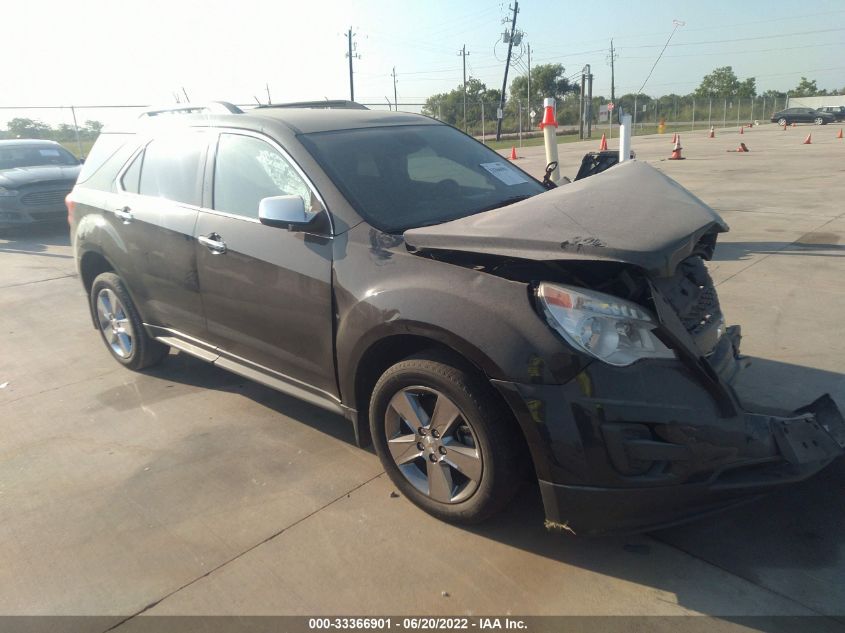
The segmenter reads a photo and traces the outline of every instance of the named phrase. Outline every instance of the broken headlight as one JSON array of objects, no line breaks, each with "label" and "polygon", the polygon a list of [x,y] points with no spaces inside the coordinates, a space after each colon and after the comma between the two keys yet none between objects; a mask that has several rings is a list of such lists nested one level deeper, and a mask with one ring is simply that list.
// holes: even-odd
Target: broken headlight
[{"label": "broken headlight", "polygon": [[577,289],[557,284],[540,283],[536,291],[538,302],[548,323],[572,346],[614,366],[627,366],[643,358],[675,358],[674,352],[665,346],[653,333],[657,324],[655,318],[645,309],[639,305],[610,295],[583,289]]}]

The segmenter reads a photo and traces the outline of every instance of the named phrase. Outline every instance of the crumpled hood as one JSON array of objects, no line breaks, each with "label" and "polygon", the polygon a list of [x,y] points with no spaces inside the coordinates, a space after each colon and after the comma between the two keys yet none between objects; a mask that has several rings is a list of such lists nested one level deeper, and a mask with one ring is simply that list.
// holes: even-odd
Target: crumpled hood
[{"label": "crumpled hood", "polygon": [[717,213],[676,182],[645,163],[630,161],[615,166],[597,175],[551,190],[515,204],[437,225],[412,229],[404,233],[406,245],[416,250],[444,250],[481,253],[533,260],[599,260],[624,262],[639,266],[654,276],[671,276],[679,262],[690,255],[703,234],[728,231],[728,226]]},{"label": "crumpled hood", "polygon": [[15,188],[47,181],[69,180],[76,180],[81,169],[81,165],[70,165],[66,166],[56,165],[48,165],[44,166],[19,167],[8,169],[0,170],[0,187]]}]

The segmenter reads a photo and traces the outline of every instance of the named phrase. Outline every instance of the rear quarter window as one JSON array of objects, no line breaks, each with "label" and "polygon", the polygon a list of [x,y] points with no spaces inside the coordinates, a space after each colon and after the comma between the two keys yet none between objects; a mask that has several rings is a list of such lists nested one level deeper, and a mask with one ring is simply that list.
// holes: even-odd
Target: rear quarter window
[{"label": "rear quarter window", "polygon": [[124,133],[104,133],[99,135],[81,168],[77,181],[78,183],[82,183],[88,180],[122,147],[135,135]]}]

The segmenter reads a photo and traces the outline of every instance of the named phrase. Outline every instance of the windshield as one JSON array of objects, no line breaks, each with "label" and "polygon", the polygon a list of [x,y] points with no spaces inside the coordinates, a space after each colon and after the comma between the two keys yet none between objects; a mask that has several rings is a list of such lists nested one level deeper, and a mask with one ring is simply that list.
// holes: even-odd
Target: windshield
[{"label": "windshield", "polygon": [[67,166],[78,165],[79,161],[69,152],[63,148],[57,146],[43,145],[15,145],[13,146],[0,147],[0,169],[9,169],[19,167],[26,167],[52,165],[62,165]]},{"label": "windshield", "polygon": [[374,227],[387,232],[398,233],[410,228],[441,223],[501,206],[544,192],[542,185],[493,151],[448,125],[423,125],[380,127],[306,134],[299,137],[357,211]]}]

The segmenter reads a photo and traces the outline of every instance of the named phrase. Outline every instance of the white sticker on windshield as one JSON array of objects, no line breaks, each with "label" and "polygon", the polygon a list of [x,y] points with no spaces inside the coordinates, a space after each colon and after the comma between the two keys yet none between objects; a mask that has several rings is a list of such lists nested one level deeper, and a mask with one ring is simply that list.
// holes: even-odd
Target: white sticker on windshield
[{"label": "white sticker on windshield", "polygon": [[510,186],[528,182],[528,180],[524,175],[507,165],[500,163],[483,163],[479,165],[503,183]]},{"label": "white sticker on windshield", "polygon": [[39,152],[41,156],[51,156],[56,157],[60,156],[60,154],[59,150],[55,149],[40,149]]}]

